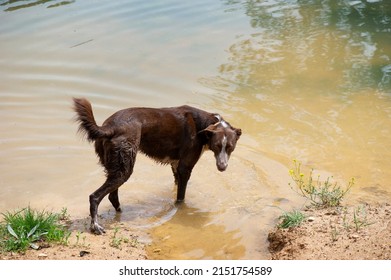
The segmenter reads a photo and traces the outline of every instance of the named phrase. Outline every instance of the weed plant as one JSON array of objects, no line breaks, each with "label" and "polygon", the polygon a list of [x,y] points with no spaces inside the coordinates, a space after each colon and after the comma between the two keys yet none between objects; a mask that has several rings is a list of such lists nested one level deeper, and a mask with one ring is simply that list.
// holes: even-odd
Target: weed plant
[{"label": "weed plant", "polygon": [[290,212],[284,212],[279,218],[281,221],[279,225],[277,226],[280,228],[287,228],[296,227],[300,225],[305,218],[305,215],[301,212],[297,210],[294,210]]},{"label": "weed plant", "polygon": [[117,226],[114,230],[112,238],[110,242],[110,246],[119,249],[121,249],[122,243],[124,243],[132,247],[137,247],[139,243],[137,237],[131,235],[129,239],[129,237],[118,236],[119,230],[119,229]]},{"label": "weed plant", "polygon": [[359,206],[353,210],[353,224],[350,224],[347,219],[347,209],[345,209],[343,219],[343,224],[346,230],[354,229],[357,233],[361,228],[371,225],[372,224],[374,224],[368,220],[366,210],[364,206]]},{"label": "weed plant", "polygon": [[121,244],[123,240],[121,239],[123,238],[117,237],[118,231],[119,233],[119,228],[116,227],[114,230],[112,238],[110,244],[110,246],[118,249],[121,247]]},{"label": "weed plant", "polygon": [[367,215],[365,211],[365,208],[361,208],[359,207],[353,211],[353,221],[355,226],[354,227],[356,232],[360,230],[363,227],[367,226],[371,224],[367,219]]},{"label": "weed plant", "polygon": [[3,217],[3,221],[0,225],[0,247],[2,251],[25,251],[29,246],[37,250],[39,246],[36,243],[41,241],[67,243],[70,233],[60,221],[61,215],[44,211],[38,211],[34,210],[29,207],[27,207],[19,211],[2,213]]},{"label": "weed plant", "polygon": [[332,177],[328,177],[323,183],[318,175],[317,179],[313,179],[313,172],[312,168],[307,178],[301,171],[301,163],[294,159],[294,168],[288,171],[295,184],[294,188],[290,183],[291,188],[302,196],[309,200],[312,205],[318,208],[323,208],[340,206],[343,199],[352,187],[354,184],[354,178],[351,179],[346,187],[341,186],[338,182],[332,182]]}]

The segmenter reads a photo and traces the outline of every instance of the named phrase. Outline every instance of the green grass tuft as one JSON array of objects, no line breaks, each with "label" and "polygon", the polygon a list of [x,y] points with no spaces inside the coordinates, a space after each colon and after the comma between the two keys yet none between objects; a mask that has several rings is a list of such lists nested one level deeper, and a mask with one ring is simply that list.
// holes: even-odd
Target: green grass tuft
[{"label": "green grass tuft", "polygon": [[0,247],[2,251],[25,251],[28,247],[36,248],[40,247],[36,243],[41,241],[66,243],[70,235],[70,233],[60,221],[61,215],[44,211],[37,211],[28,207],[18,211],[2,213],[3,217],[3,221],[0,225]]},{"label": "green grass tuft", "polygon": [[280,228],[287,228],[296,227],[300,225],[304,220],[305,219],[305,215],[299,211],[298,210],[294,210],[290,212],[284,212],[279,218],[281,221],[279,225],[277,226]]}]

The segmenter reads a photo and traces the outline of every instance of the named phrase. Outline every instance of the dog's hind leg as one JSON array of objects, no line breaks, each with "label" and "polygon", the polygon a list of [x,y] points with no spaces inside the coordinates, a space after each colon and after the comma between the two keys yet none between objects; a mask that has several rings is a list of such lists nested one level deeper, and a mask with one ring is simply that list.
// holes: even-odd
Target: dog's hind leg
[{"label": "dog's hind leg", "polygon": [[108,199],[109,197],[109,201],[110,201],[117,212],[121,212],[120,204],[118,194],[118,189],[116,189],[116,190],[110,193]]},{"label": "dog's hind leg", "polygon": [[137,145],[130,142],[126,139],[122,137],[110,140],[112,145],[105,146],[109,149],[106,153],[107,157],[104,163],[107,174],[107,179],[103,185],[89,196],[90,204],[91,226],[91,231],[97,234],[101,234],[105,232],[103,227],[98,224],[98,206],[104,197],[109,194],[109,200],[117,211],[121,210],[118,195],[118,188],[129,179],[133,171],[137,150]]},{"label": "dog's hind leg", "polygon": [[116,191],[126,180],[124,177],[120,176],[118,177],[114,175],[109,175],[103,185],[89,196],[90,207],[91,223],[91,231],[97,234],[101,234],[105,232],[103,227],[98,224],[98,207],[103,198],[108,194]]}]

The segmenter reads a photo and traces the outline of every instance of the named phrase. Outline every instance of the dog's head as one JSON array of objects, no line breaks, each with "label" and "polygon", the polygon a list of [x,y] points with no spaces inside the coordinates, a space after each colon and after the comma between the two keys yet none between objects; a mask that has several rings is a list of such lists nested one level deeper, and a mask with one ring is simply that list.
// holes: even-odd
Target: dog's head
[{"label": "dog's head", "polygon": [[231,153],[233,152],[236,146],[237,141],[242,133],[241,129],[233,128],[230,124],[218,117],[220,121],[215,124],[209,126],[205,129],[199,132],[205,136],[208,142],[208,148],[213,151],[215,156],[217,169],[222,172],[226,170]]}]

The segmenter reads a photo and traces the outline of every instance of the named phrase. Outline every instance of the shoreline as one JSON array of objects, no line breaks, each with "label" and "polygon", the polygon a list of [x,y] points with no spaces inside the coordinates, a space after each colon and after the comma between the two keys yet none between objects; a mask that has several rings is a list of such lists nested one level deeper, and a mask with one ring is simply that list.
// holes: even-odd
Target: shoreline
[{"label": "shoreline", "polygon": [[[368,204],[345,207],[318,209],[305,209],[306,219],[300,226],[286,229],[276,227],[268,234],[269,251],[271,260],[391,260],[391,204]],[[5,252],[0,254],[1,260],[124,260],[148,260],[147,250],[148,242],[144,241],[148,238],[145,233],[131,229],[123,223],[106,224],[106,234],[98,236],[90,233],[88,226],[89,218],[82,219],[71,219],[70,224],[71,235],[67,245],[53,244],[42,244],[39,250],[28,249],[26,252],[18,253]]]}]

